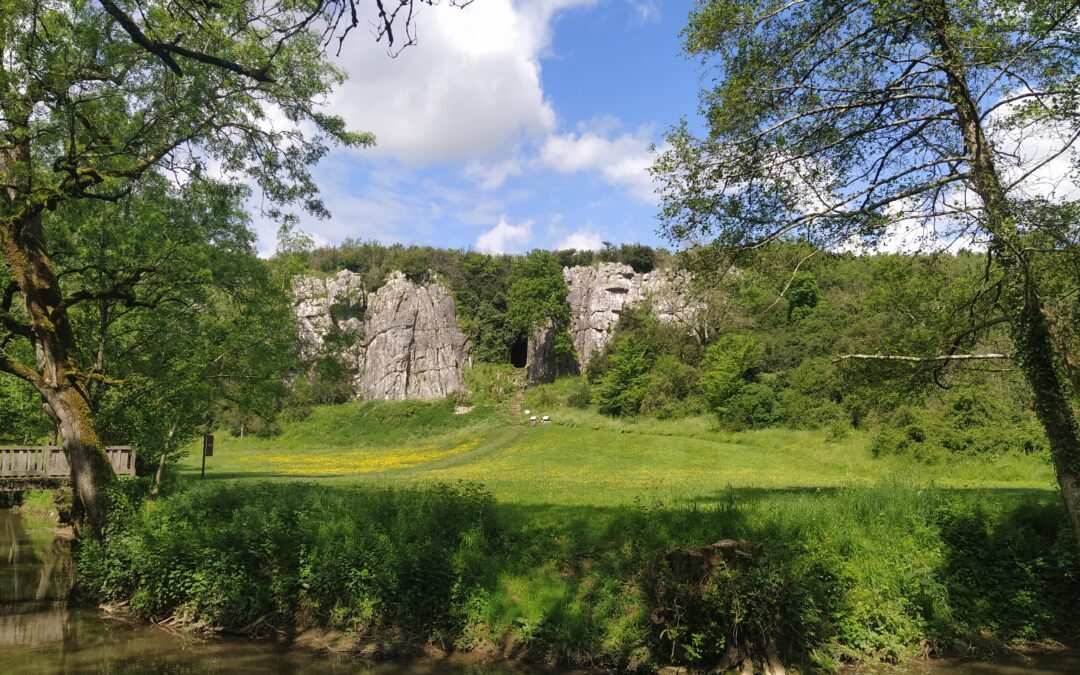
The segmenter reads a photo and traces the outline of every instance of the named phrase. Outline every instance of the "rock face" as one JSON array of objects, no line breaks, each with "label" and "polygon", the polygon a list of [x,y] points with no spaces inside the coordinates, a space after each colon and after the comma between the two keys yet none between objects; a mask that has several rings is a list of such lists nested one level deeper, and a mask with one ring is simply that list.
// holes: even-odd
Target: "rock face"
[{"label": "rock face", "polygon": [[569,291],[568,299],[571,312],[570,334],[579,358],[581,369],[586,371],[591,360],[604,349],[623,310],[649,301],[659,320],[666,323],[681,323],[691,327],[700,312],[701,304],[689,298],[689,277],[684,274],[659,271],[638,274],[628,265],[617,263],[603,263],[597,266],[564,268],[564,275]]},{"label": "rock face", "polygon": [[438,398],[464,390],[463,370],[468,363],[467,339],[458,326],[454,301],[444,286],[438,283],[422,286],[413,283],[396,271],[382,288],[368,298],[368,319],[364,327],[365,364],[359,379],[359,394],[366,399],[423,399]]},{"label": "rock face", "polygon": [[538,330],[528,339],[526,368],[527,384],[531,386],[553,382],[558,374],[558,366],[555,355],[554,348],[555,330],[551,324]]},{"label": "rock face", "polygon": [[463,368],[469,363],[467,339],[458,327],[454,301],[442,284],[416,285],[399,272],[393,273],[375,293],[365,293],[359,276],[344,270],[325,280],[298,276],[293,285],[303,355],[306,360],[330,351],[354,372],[354,384],[358,398],[391,400],[439,398],[464,390]]},{"label": "rock face", "polygon": [[[325,279],[314,277],[297,276],[291,281],[301,347],[301,355],[304,360],[311,360],[321,353],[326,337],[335,329],[351,336],[358,336],[362,330],[362,319],[366,308],[367,300],[362,277],[348,270],[343,270]],[[349,360],[354,362],[357,355],[353,354]]]}]

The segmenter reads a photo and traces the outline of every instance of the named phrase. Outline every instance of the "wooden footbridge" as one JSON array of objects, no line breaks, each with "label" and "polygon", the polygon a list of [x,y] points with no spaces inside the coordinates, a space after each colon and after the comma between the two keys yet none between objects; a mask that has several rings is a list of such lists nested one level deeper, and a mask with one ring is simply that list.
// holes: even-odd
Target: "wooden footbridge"
[{"label": "wooden footbridge", "polygon": [[[0,480],[14,489],[25,489],[24,483],[31,483],[37,481],[60,481],[70,476],[70,468],[66,454],[60,448],[53,446],[41,446],[37,447],[0,447]],[[116,475],[135,475],[135,449],[130,446],[111,446],[104,449],[106,455]]]}]

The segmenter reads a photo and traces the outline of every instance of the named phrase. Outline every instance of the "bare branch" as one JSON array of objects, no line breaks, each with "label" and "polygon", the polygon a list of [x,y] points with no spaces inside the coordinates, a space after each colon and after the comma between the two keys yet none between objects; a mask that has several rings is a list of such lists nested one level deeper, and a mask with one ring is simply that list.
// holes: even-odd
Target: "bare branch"
[{"label": "bare branch", "polygon": [[967,354],[941,355],[929,357],[923,357],[899,355],[865,354],[847,354],[836,357],[832,362],[836,364],[848,360],[864,360],[918,363],[953,361],[994,360],[1007,360],[1013,358],[1009,355],[996,353],[986,354]]}]

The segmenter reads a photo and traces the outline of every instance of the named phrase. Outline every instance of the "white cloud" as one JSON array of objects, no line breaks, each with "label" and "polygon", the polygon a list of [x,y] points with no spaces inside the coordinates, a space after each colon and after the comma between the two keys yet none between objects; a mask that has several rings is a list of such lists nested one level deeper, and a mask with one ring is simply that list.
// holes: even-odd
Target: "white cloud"
[{"label": "white cloud", "polygon": [[661,8],[659,0],[626,0],[639,23],[654,23],[659,21],[661,17]]},{"label": "white cloud", "polygon": [[556,128],[555,112],[542,91],[540,58],[550,45],[552,17],[566,8],[594,4],[597,0],[483,0],[462,9],[449,6],[425,7],[416,24],[418,41],[394,58],[387,57],[385,45],[359,33],[347,40],[338,62],[348,73],[348,81],[338,88],[327,107],[345,118],[351,129],[374,132],[378,145],[371,152],[417,165],[482,158],[501,159],[524,139],[541,139]]},{"label": "white cloud", "polygon": [[518,225],[512,225],[503,217],[493,228],[481,234],[476,241],[476,248],[481,252],[493,254],[515,253],[524,251],[532,238],[532,221],[526,221]]},{"label": "white cloud", "polygon": [[1057,123],[1043,121],[1030,124],[1023,128],[1009,122],[1009,117],[1019,111],[1018,104],[1009,104],[995,110],[990,116],[990,134],[997,150],[996,159],[1006,181],[1015,184],[1015,197],[1080,198],[1080,185],[1075,166],[1078,157],[1075,145],[1070,148],[1075,130],[1071,122]]},{"label": "white cloud", "polygon": [[465,169],[465,175],[475,180],[483,190],[495,190],[501,187],[509,177],[520,174],[523,169],[522,160],[515,156],[508,159],[488,164],[477,162],[470,162]]},{"label": "white cloud", "polygon": [[578,229],[564,237],[554,248],[557,250],[574,249],[579,250],[600,250],[604,248],[603,242],[600,235],[592,231],[585,229]]},{"label": "white cloud", "polygon": [[625,133],[616,136],[612,131],[610,120],[600,120],[600,126],[595,125],[582,129],[579,133],[551,134],[540,149],[539,161],[541,165],[563,173],[590,171],[598,172],[605,181],[614,186],[625,189],[633,196],[645,202],[656,203],[655,184],[647,169],[653,162],[648,128],[643,128],[634,133]]}]

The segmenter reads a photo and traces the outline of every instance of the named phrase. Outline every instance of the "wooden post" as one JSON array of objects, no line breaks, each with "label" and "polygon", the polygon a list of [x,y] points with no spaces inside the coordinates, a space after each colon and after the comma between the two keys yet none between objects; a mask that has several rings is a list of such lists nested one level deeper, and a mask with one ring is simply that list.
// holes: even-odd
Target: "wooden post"
[{"label": "wooden post", "polygon": [[202,466],[201,471],[201,479],[205,479],[206,457],[213,456],[214,444],[214,437],[211,433],[203,436]]}]

